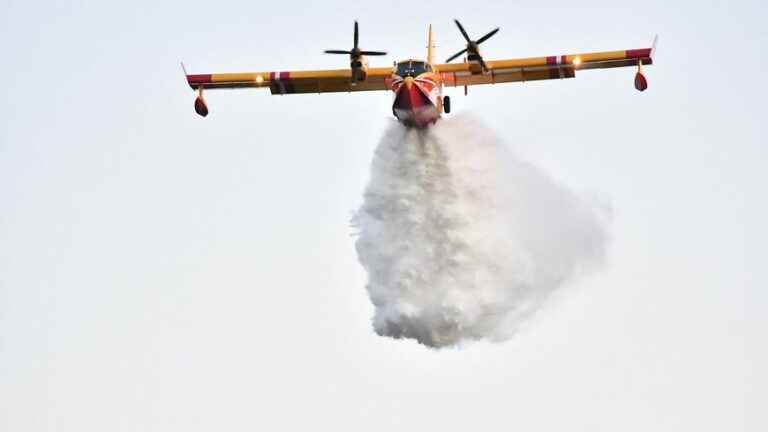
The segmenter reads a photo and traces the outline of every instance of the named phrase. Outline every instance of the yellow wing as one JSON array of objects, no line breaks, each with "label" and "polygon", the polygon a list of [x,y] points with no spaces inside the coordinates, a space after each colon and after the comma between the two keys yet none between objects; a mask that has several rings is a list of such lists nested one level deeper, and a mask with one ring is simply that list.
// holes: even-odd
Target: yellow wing
[{"label": "yellow wing", "polygon": [[568,55],[503,60],[487,61],[488,73],[481,73],[480,65],[476,63],[439,64],[435,66],[446,86],[465,86],[511,82],[553,79],[574,78],[577,70],[620,67],[652,64],[652,48],[588,53]]},{"label": "yellow wing", "polygon": [[388,90],[385,80],[391,78],[393,70],[390,66],[386,68],[367,68],[367,78],[363,81],[352,84],[350,69],[332,70],[232,73],[186,75],[188,83],[193,89],[225,89],[254,87],[259,88],[269,88],[272,94],[282,95],[286,94],[307,93],[346,92]]}]

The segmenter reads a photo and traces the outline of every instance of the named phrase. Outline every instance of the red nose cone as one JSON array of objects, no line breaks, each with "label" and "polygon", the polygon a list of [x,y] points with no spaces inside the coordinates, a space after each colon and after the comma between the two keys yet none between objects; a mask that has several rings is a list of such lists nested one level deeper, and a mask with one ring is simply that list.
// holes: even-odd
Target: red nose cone
[{"label": "red nose cone", "polygon": [[645,77],[642,73],[643,72],[637,72],[635,78],[635,88],[639,91],[645,91],[648,87],[647,79]]}]

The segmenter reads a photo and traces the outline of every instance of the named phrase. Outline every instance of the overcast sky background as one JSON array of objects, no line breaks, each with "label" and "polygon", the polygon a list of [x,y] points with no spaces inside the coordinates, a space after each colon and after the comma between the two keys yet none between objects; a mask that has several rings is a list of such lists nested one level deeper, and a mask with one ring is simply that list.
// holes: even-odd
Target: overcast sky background
[{"label": "overcast sky background", "polygon": [[[0,95],[0,431],[339,430],[483,430],[766,431],[768,302],[766,172],[767,9],[762,2],[557,1],[535,6],[530,2],[215,2],[29,2],[3,0],[0,4]],[[352,46],[352,19],[360,19],[362,47],[391,52],[371,65],[386,65],[398,58],[423,57],[427,24],[433,23],[440,61],[463,47],[451,18],[459,17],[476,38],[498,24],[503,30],[483,46],[488,59],[646,47],[660,33],[656,64],[646,69],[651,88],[641,95],[633,89],[633,69],[585,71],[572,80],[471,88],[469,98],[452,89],[454,111],[475,113],[522,155],[567,185],[612,205],[610,261],[603,270],[559,292],[517,337],[504,344],[485,343],[439,351],[374,335],[370,323],[373,309],[364,290],[366,276],[356,259],[349,218],[361,201],[373,149],[390,119],[391,95],[381,93],[271,97],[266,91],[208,92],[209,118],[198,118],[177,61],[184,60],[194,73],[344,67],[346,59],[320,53]]]}]

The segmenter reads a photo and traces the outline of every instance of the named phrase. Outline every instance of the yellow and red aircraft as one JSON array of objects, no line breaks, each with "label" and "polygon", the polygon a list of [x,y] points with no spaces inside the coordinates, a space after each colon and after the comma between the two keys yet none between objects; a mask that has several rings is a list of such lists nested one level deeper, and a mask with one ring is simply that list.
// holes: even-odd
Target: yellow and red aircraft
[{"label": "yellow and red aircraft", "polygon": [[[351,50],[326,50],[326,54],[347,54],[350,59],[350,69],[303,71],[284,71],[208,74],[185,74],[189,86],[197,92],[195,111],[204,118],[209,111],[203,96],[204,89],[243,88],[248,87],[269,88],[273,95],[308,93],[349,92],[382,90],[394,92],[394,100],[392,108],[394,116],[407,126],[424,127],[435,122],[444,113],[450,113],[450,97],[443,95],[443,88],[463,86],[466,95],[468,86],[486,84],[554,79],[574,78],[577,70],[632,66],[637,68],[634,82],[636,90],[643,91],[649,86],[641,68],[652,63],[656,40],[651,48],[503,60],[485,60],[479,50],[479,45],[497,33],[498,27],[476,40],[471,39],[459,21],[454,21],[466,41],[466,47],[451,57],[443,64],[436,64],[433,58],[434,48],[431,25],[429,29],[426,61],[412,59],[396,62],[393,67],[370,68],[365,57],[387,55],[380,51],[367,51],[360,49],[358,23],[354,24],[354,44]],[[463,54],[464,63],[449,63]]]}]

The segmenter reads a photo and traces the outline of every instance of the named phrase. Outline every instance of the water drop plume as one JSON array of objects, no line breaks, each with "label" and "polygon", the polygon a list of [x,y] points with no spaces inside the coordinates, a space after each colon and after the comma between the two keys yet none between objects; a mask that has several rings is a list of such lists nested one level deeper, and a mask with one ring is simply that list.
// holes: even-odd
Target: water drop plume
[{"label": "water drop plume", "polygon": [[473,340],[501,341],[508,339],[551,293],[602,261],[607,238],[602,213],[592,203],[555,181],[533,165],[520,159],[476,118],[460,115],[442,121],[424,130],[410,129],[394,122],[386,130],[375,152],[363,203],[352,219],[357,232],[356,248],[359,260],[368,274],[367,289],[375,309],[372,326],[379,335],[397,338],[410,338],[430,347],[454,346]]}]

